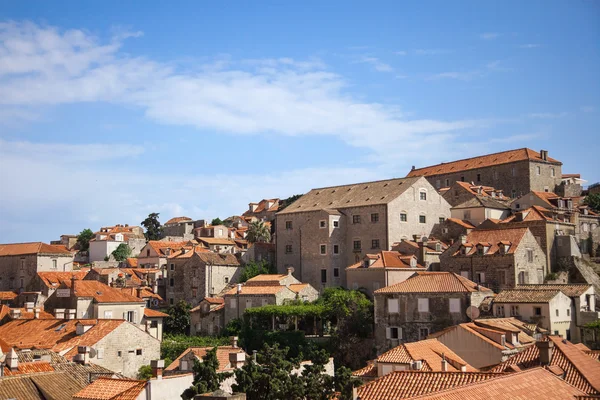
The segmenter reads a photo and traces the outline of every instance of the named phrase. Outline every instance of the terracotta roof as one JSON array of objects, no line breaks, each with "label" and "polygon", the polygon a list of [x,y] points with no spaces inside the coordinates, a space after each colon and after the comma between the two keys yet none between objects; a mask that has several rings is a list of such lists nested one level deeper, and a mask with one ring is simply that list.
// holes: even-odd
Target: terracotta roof
[{"label": "terracotta roof", "polygon": [[[220,372],[233,370],[230,364],[229,355],[231,353],[244,353],[244,350],[238,347],[226,346],[217,346],[217,358],[219,363],[219,367],[218,371]],[[208,351],[214,349],[214,347],[190,347],[177,357],[164,371],[174,371],[179,369],[179,365],[181,358],[188,354],[191,350],[199,361],[201,361]]]},{"label": "terracotta roof", "polygon": [[301,197],[288,207],[278,213],[279,215],[309,211],[316,211],[326,209],[341,209],[351,207],[369,206],[373,205],[386,204],[395,199],[403,193],[415,183],[419,179],[418,178],[402,178],[345,185],[313,189],[309,192]]},{"label": "terracotta roof", "polygon": [[[499,251],[498,243],[502,241],[509,241],[511,245],[508,250],[507,254],[513,254],[516,250],[528,230],[525,226],[520,228],[496,229],[489,229],[473,230],[468,234],[466,239],[468,244],[487,243],[492,244],[485,255],[492,255],[498,253]],[[471,255],[476,254],[477,250],[473,245],[467,255]],[[462,256],[458,250],[453,256]]]},{"label": "terracotta roof", "polygon": [[436,339],[428,339],[415,342],[402,344],[384,353],[377,358],[377,363],[409,364],[413,361],[423,361],[425,370],[434,371],[441,371],[442,365],[442,359],[445,358],[448,362],[447,366],[449,371],[460,371],[461,366],[465,366],[467,371],[472,372],[477,370],[465,361],[444,344]]},{"label": "terracotta roof", "polygon": [[0,399],[7,399],[32,400],[45,400],[49,399],[56,400],[71,400],[74,393],[82,389],[86,385],[74,379],[69,373],[62,372],[48,372],[31,375],[23,375],[12,377],[5,377],[0,379]]},{"label": "terracotta roof", "polygon": [[192,219],[188,217],[183,216],[181,217],[175,217],[168,220],[164,225],[174,224],[187,221],[192,221]]},{"label": "terracotta roof", "polygon": [[286,274],[260,274],[256,276],[247,280],[246,284],[248,285],[257,284],[262,284],[266,282],[271,283],[276,283],[278,284],[289,275]]},{"label": "terracotta roof", "polygon": [[67,250],[58,248],[58,247],[41,242],[31,242],[29,243],[20,243],[4,244],[0,244],[0,256],[26,255],[29,254],[58,254],[67,256],[72,256],[71,252]]},{"label": "terracotta roof", "polygon": [[[274,295],[285,289],[286,290],[292,290],[283,285],[242,285],[241,295]],[[233,295],[237,295],[237,287],[233,287],[224,294],[224,296]]]},{"label": "terracotta roof", "polygon": [[490,291],[490,289],[480,286],[464,277],[450,272],[418,272],[404,281],[375,291],[375,294],[384,293],[446,293],[467,292]]},{"label": "terracotta roof", "polygon": [[[114,288],[131,296],[132,296],[143,299],[150,298],[155,298],[159,300],[159,301],[163,301],[162,297],[159,295],[153,292],[150,288],[146,287],[139,288],[133,287],[129,287],[125,288]],[[141,289],[141,297],[138,296],[138,289]]]},{"label": "terracotta roof", "polygon": [[133,257],[129,257],[131,258],[127,258],[126,261],[127,265],[133,268],[137,268],[138,266],[138,259]]},{"label": "terracotta roof", "polygon": [[224,300],[223,298],[213,297],[206,297],[202,300],[212,304],[224,304]]},{"label": "terracotta roof", "polygon": [[216,265],[226,266],[228,265],[239,266],[240,263],[236,256],[232,254],[218,254],[210,252],[204,253],[197,253],[197,255],[201,261],[207,264]]},{"label": "terracotta roof", "polygon": [[[565,381],[584,392],[588,394],[600,394],[600,363],[588,355],[577,346],[557,336],[548,336],[548,340],[552,341],[554,344],[550,366],[557,366],[565,371]],[[536,367],[540,365],[539,351],[536,345],[534,345],[521,352],[511,357],[494,368],[490,371],[497,372],[501,372],[510,371],[512,367],[517,366],[520,370]]]},{"label": "terracotta roof", "polygon": [[416,271],[421,270],[425,271],[427,268],[419,264],[414,267],[411,266],[411,259],[416,261],[416,257],[413,255],[404,254],[398,251],[381,251],[380,253],[373,255],[370,254],[366,257],[375,258],[374,262],[368,266],[362,261],[356,263],[348,267],[348,269],[358,269],[363,268],[365,269],[374,268],[372,269],[381,268],[407,269]]},{"label": "terracotta roof", "polygon": [[[34,313],[33,311],[29,311],[28,312],[26,308],[10,308],[10,310],[19,310],[21,311],[19,319],[34,319]],[[40,310],[39,317],[39,319],[54,319],[53,315],[43,310]]]},{"label": "terracotta roof", "polygon": [[[425,176],[433,176],[443,174],[447,174],[510,163],[514,162],[527,160],[543,162],[539,152],[526,148],[521,148],[502,152],[479,156],[435,165],[411,170],[406,177]],[[551,163],[561,164],[558,160],[548,157],[547,161]]]},{"label": "terracotta roof", "polygon": [[183,247],[189,247],[193,246],[193,243],[189,241],[174,242],[170,241],[148,241],[147,245],[148,245],[160,256],[166,256],[164,249],[179,249]]},{"label": "terracotta roof", "polygon": [[18,295],[17,293],[10,291],[0,291],[0,301],[7,301],[15,299]]},{"label": "terracotta roof", "polygon": [[564,381],[553,373],[543,368],[536,368],[531,370],[501,376],[496,378],[468,384],[455,388],[450,388],[425,395],[411,398],[417,399],[464,400],[514,399],[540,400],[555,399],[571,399],[575,396],[585,394]]},{"label": "terracotta roof", "polygon": [[198,237],[197,240],[201,242],[205,243],[209,245],[235,245],[235,241],[231,239],[227,238],[223,238],[203,237]]},{"label": "terracotta roof", "polygon": [[109,286],[101,282],[92,280],[78,280],[74,281],[65,281],[61,284],[70,289],[73,282],[75,286],[73,292],[76,297],[91,297],[98,303],[140,303],[144,302],[142,299],[115,288]]},{"label": "terracotta roof", "polygon": [[16,370],[11,370],[8,366],[4,366],[4,376],[14,376],[23,374],[27,374],[47,372],[54,372],[54,368],[47,362],[37,361],[32,362],[19,362]]},{"label": "terracotta roof", "polygon": [[367,378],[376,378],[377,376],[377,368],[373,360],[368,362],[367,366],[364,367],[358,370],[352,372],[352,375],[356,377]]},{"label": "terracotta roof", "polygon": [[458,218],[447,218],[447,221],[449,221],[459,225],[465,228],[469,229],[473,229],[476,227],[469,222],[469,221],[457,219]]},{"label": "terracotta roof", "polygon": [[540,285],[531,284],[525,285],[521,284],[516,286],[516,289],[523,290],[521,289],[530,290],[560,290],[564,294],[569,297],[578,297],[582,295],[593,286],[590,284],[538,284]]},{"label": "terracotta roof", "polygon": [[135,400],[144,389],[146,385],[146,381],[125,379],[117,379],[102,377],[100,377],[84,389],[73,395],[73,399],[115,400]]},{"label": "terracotta roof", "polygon": [[75,279],[82,280],[86,276],[89,271],[87,270],[78,270],[80,271],[62,272],[54,272],[46,271],[36,273],[44,285],[49,288],[57,288],[62,282],[67,281],[71,281],[72,278],[75,277]]},{"label": "terracotta roof", "polygon": [[472,372],[435,372],[413,371],[395,371],[382,377],[364,385],[358,388],[358,395],[361,400],[380,400],[403,399],[435,392],[441,390],[463,386],[471,383],[484,381],[505,375],[503,374]]},{"label": "terracotta roof", "polygon": [[[527,209],[522,210],[508,217],[501,221],[501,223],[519,222],[538,221],[549,221],[554,220],[546,214],[551,213],[551,211],[535,205]],[[523,216],[522,221],[517,221],[516,214],[519,214]]]},{"label": "terracotta roof", "polygon": [[196,245],[194,246],[185,246],[177,250],[173,249],[168,257],[170,259],[180,259],[191,258],[194,254],[199,253],[210,253],[211,251],[201,245]]},{"label": "terracotta roof", "polygon": [[[279,200],[280,199],[277,198],[273,199],[264,199],[262,200],[258,203],[250,203],[253,204],[257,204],[257,208],[253,211],[248,210],[242,214],[245,215],[243,216],[259,213],[264,211],[271,212],[275,212],[278,210],[279,206]],[[273,203],[270,208],[267,208],[268,202],[272,202]]]},{"label": "terracotta roof", "polygon": [[515,289],[510,289],[506,290],[502,290],[494,299],[494,303],[542,303],[552,301],[561,291],[557,289],[551,290],[537,290]]},{"label": "terracotta roof", "polygon": [[164,313],[159,311],[147,308],[145,308],[144,311],[144,316],[150,318],[162,318],[169,317],[169,314]]}]

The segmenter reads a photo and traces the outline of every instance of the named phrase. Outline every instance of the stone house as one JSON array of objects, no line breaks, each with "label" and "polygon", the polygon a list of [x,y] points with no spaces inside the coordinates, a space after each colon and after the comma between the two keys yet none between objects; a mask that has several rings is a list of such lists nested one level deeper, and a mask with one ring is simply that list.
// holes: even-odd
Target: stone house
[{"label": "stone house", "polygon": [[476,319],[472,321],[452,326],[446,329],[431,335],[430,338],[434,338],[443,343],[465,360],[476,368],[487,369],[504,361],[535,343],[535,338],[541,335],[537,326],[533,331],[531,325],[512,317],[502,318]]},{"label": "stone house", "polygon": [[439,225],[432,233],[432,235],[441,240],[448,243],[452,243],[457,240],[464,235],[468,235],[475,227],[474,225],[467,221],[461,219],[451,218],[447,218],[444,222]]},{"label": "stone house", "polygon": [[276,222],[277,266],[280,272],[291,266],[296,270],[300,279],[318,288],[344,285],[346,281],[345,268],[359,261],[367,254],[391,249],[392,244],[416,235],[428,237],[434,228],[450,216],[450,206],[423,177],[386,180],[314,189],[277,214]]},{"label": "stone house", "polygon": [[[204,247],[208,249],[212,252],[222,254],[235,254],[243,251],[239,248],[234,240],[230,238],[226,237],[222,238],[204,237],[198,237],[197,239],[200,244]],[[225,229],[227,232],[229,231]]]},{"label": "stone house", "polygon": [[249,203],[249,207],[247,211],[242,214],[243,217],[248,218],[255,218],[258,220],[272,222],[275,218],[275,216],[279,208],[279,204],[280,202],[278,198],[273,199],[264,199],[257,203]]},{"label": "stone house", "polygon": [[431,334],[457,324],[467,322],[468,318],[466,311],[471,305],[477,307],[485,298],[493,295],[492,291],[460,275],[448,272],[418,272],[412,277],[400,283],[377,290],[374,295],[375,311],[375,337],[377,348],[384,350],[406,342],[411,342],[425,339]]},{"label": "stone house", "polygon": [[156,268],[162,270],[167,263],[167,259],[173,251],[179,250],[184,247],[189,249],[197,245],[191,241],[148,241],[146,245],[142,249],[138,258],[138,266],[145,268]]},{"label": "stone house", "polygon": [[269,274],[259,275],[250,279],[243,284],[239,284],[223,294],[224,304],[224,324],[227,325],[232,319],[241,318],[246,308],[258,307],[266,305],[281,305],[288,301],[300,300],[305,301],[313,301],[318,298],[319,292],[309,284],[300,282],[292,274],[294,269],[290,268],[287,274]]},{"label": "stone house", "polygon": [[29,349],[42,348],[49,349],[71,360],[86,360],[100,366],[129,377],[136,377],[141,366],[150,364],[151,360],[157,360],[160,356],[160,341],[146,333],[137,326],[124,320],[108,319],[33,319],[25,321],[16,320],[0,326],[0,336],[5,346],[21,349]]},{"label": "stone house", "polygon": [[235,233],[230,231],[230,228],[224,225],[207,225],[207,226],[196,228],[194,232],[196,238],[231,238],[231,239],[235,238]]},{"label": "stone house", "polygon": [[402,253],[397,251],[382,251],[376,254],[368,254],[360,261],[350,266],[346,270],[346,287],[353,289],[360,289],[370,296],[373,296],[373,292],[383,287],[389,286],[403,281],[409,278],[417,271],[426,271],[427,268],[419,264],[416,256]]},{"label": "stone house", "polygon": [[172,218],[166,222],[163,226],[163,234],[167,237],[178,237],[183,239],[181,240],[193,240],[195,235],[194,230],[207,224],[204,220],[199,220],[195,221],[188,217],[183,216],[181,217],[176,217]]},{"label": "stone house", "polygon": [[542,191],[547,190],[552,191],[561,184],[562,170],[562,163],[548,156],[548,152],[544,150],[537,152],[527,148],[517,149],[434,165],[417,169],[413,167],[407,177],[425,176],[437,190],[448,187],[455,181],[470,182],[474,185],[479,185],[492,187],[502,191],[505,196],[515,198],[533,190]]},{"label": "stone house", "polygon": [[190,335],[195,335],[218,336],[225,325],[224,322],[224,299],[220,297],[204,297],[197,306],[191,309],[190,314]]},{"label": "stone house", "polygon": [[[252,244],[248,247],[246,252],[242,255],[242,259],[245,263],[250,262],[265,262],[272,265],[276,265],[276,244],[274,243],[257,242]],[[238,245],[240,248],[240,240],[235,240]]]},{"label": "stone house", "polygon": [[170,316],[168,314],[155,310],[149,308],[145,308],[143,317],[141,323],[141,328],[147,332],[151,336],[161,341],[163,336],[163,326],[164,318],[168,318]]},{"label": "stone house", "polygon": [[169,255],[166,279],[166,300],[168,304],[174,304],[183,299],[194,307],[204,298],[214,296],[233,283],[237,282],[242,271],[242,266],[237,257],[232,254],[216,254],[197,246],[191,250],[183,249]]},{"label": "stone house", "polygon": [[48,271],[38,272],[34,278],[33,278],[28,290],[40,292],[41,296],[37,297],[40,300],[36,306],[42,306],[46,299],[52,295],[62,282],[66,281],[70,281],[74,278],[79,280],[83,279],[89,273],[90,269],[85,268],[80,270],[75,270],[67,272],[60,272]]},{"label": "stone house", "polygon": [[483,284],[495,290],[511,288],[518,284],[524,284],[543,283],[548,272],[545,253],[534,236],[528,228],[492,229],[477,229],[472,231],[451,246],[440,256],[442,271],[452,272],[478,283]]},{"label": "stone house", "polygon": [[451,206],[454,207],[466,202],[475,198],[492,199],[508,206],[512,200],[512,198],[505,196],[502,190],[493,187],[480,185],[475,185],[469,182],[457,181],[455,182],[450,182],[451,186],[439,189],[440,193]]},{"label": "stone house", "polygon": [[499,221],[511,216],[511,208],[506,203],[498,201],[492,198],[484,197],[475,197],[451,208],[451,212],[452,218],[467,221],[473,225],[478,226],[485,221],[489,219]]},{"label": "stone house", "polygon": [[428,237],[419,238],[415,235],[412,240],[407,240],[403,239],[401,242],[393,244],[392,249],[408,255],[414,255],[417,259],[417,263],[425,267],[430,270],[439,270],[440,256],[448,247],[448,245],[442,241],[434,238],[426,238]]},{"label": "stone house", "polygon": [[138,226],[130,226],[126,224],[106,227],[101,227],[99,231],[94,233],[95,237],[90,240],[89,245],[89,262],[104,261],[106,257],[110,257],[113,251],[117,249],[120,244],[127,244],[131,250],[131,256],[137,256],[145,245],[146,241],[142,228]]},{"label": "stone house", "polygon": [[73,253],[58,246],[54,246],[40,242],[32,242],[29,243],[0,244],[0,291],[22,291],[30,287],[34,278],[41,271],[67,272],[73,270]]}]

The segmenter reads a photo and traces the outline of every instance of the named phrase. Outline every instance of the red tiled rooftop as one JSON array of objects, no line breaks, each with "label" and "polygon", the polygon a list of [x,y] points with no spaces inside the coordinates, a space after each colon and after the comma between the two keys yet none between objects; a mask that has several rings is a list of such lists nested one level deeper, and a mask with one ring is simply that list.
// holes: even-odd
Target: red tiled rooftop
[{"label": "red tiled rooftop", "polygon": [[114,400],[135,400],[146,386],[146,381],[139,380],[121,379],[108,378],[104,377],[99,377],[92,383],[74,395],[72,399]]},{"label": "red tiled rooftop", "polygon": [[465,292],[488,291],[491,290],[475,283],[466,278],[456,274],[448,272],[416,272],[413,276],[402,282],[376,290],[374,294],[389,293],[450,293]]},{"label": "red tiled rooftop", "polygon": [[73,254],[70,251],[51,245],[41,242],[31,242],[29,243],[22,243],[0,244],[0,256],[26,255],[29,254],[58,254],[67,256],[71,256]]}]

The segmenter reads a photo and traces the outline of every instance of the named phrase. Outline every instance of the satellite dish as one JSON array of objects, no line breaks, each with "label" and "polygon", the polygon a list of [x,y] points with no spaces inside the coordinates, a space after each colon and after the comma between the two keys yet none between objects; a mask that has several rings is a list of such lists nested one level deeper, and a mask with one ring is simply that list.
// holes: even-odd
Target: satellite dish
[{"label": "satellite dish", "polygon": [[466,313],[467,317],[473,320],[479,317],[480,313],[480,312],[478,308],[479,307],[471,306],[467,308]]},{"label": "satellite dish", "polygon": [[97,352],[94,348],[90,348],[90,357],[92,358],[96,357],[97,353]]}]

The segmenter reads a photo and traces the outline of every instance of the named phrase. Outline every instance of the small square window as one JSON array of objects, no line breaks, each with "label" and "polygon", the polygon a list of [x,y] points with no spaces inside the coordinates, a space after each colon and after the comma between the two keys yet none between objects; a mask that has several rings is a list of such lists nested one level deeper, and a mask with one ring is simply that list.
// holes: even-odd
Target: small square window
[{"label": "small square window", "polygon": [[449,187],[449,179],[446,179],[445,182],[445,186],[448,187]]},{"label": "small square window", "polygon": [[393,339],[399,339],[399,328],[397,327],[393,327],[391,328],[390,329],[390,338]]},{"label": "small square window", "polygon": [[353,249],[356,250],[361,250],[361,241],[359,240],[355,240],[357,241],[353,241]]},{"label": "small square window", "polygon": [[320,254],[322,255],[326,255],[327,253],[327,245],[323,244],[321,245],[320,246]]},{"label": "small square window", "polygon": [[536,316],[540,316],[542,315],[542,311],[541,307],[534,307],[534,315]]},{"label": "small square window", "polygon": [[440,224],[445,222],[446,218],[445,220],[445,217],[439,217],[439,222]]},{"label": "small square window", "polygon": [[142,349],[136,349],[136,355],[142,355]]},{"label": "small square window", "polygon": [[419,222],[422,223],[426,223],[426,216],[424,215],[420,215],[419,218]]},{"label": "small square window", "polygon": [[173,287],[174,285],[174,279],[172,278],[170,278],[169,282],[169,286]]},{"label": "small square window", "polygon": [[292,221],[285,221],[285,226],[286,230],[290,230],[293,229]]},{"label": "small square window", "polygon": [[170,270],[173,271],[174,271],[175,267],[173,263],[171,263],[170,266]]},{"label": "small square window", "polygon": [[400,216],[400,221],[403,222],[407,222],[407,214],[405,213],[401,213]]},{"label": "small square window", "polygon": [[380,248],[379,239],[373,239],[372,242],[372,244],[371,248],[374,249],[378,249]]},{"label": "small square window", "polygon": [[292,253],[293,252],[292,247],[292,245],[286,245],[285,248],[285,253],[288,254]]},{"label": "small square window", "polygon": [[117,355],[118,357],[122,357],[122,351],[117,351]]},{"label": "small square window", "polygon": [[333,223],[333,227],[335,228],[339,227],[339,220],[334,220]]},{"label": "small square window", "polygon": [[480,182],[481,180],[481,174],[477,174],[477,182]]},{"label": "small square window", "polygon": [[427,196],[426,192],[422,192],[424,191],[420,192],[420,200],[427,200]]},{"label": "small square window", "polygon": [[361,220],[360,215],[353,215],[353,224],[360,224],[361,222]]},{"label": "small square window", "polygon": [[429,334],[429,329],[427,328],[420,328],[419,331],[420,340],[423,340],[427,338]]},{"label": "small square window", "polygon": [[333,275],[335,278],[339,277],[339,268],[334,268],[333,271]]},{"label": "small square window", "polygon": [[427,298],[418,298],[418,312],[429,312],[429,299]]},{"label": "small square window", "polygon": [[376,223],[379,222],[379,214],[377,213],[372,213],[371,216],[371,221],[372,223]]},{"label": "small square window", "polygon": [[323,220],[322,219],[319,223],[320,228],[326,228],[327,226],[327,221]]}]

